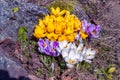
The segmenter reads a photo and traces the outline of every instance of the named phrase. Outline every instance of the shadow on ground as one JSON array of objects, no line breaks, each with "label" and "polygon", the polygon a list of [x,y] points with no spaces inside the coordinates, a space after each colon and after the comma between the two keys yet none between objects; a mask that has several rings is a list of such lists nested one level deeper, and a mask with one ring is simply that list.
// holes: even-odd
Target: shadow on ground
[{"label": "shadow on ground", "polygon": [[1,70],[0,71],[0,80],[31,80],[29,78],[22,76],[21,75],[18,79],[16,78],[10,77],[9,73],[7,72],[9,71]]}]

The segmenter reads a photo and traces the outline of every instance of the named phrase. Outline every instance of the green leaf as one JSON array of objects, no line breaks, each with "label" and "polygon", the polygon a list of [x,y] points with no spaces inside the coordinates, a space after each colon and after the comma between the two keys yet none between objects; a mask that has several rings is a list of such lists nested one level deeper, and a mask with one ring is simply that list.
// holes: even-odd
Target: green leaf
[{"label": "green leaf", "polygon": [[53,56],[52,58],[52,62],[53,64],[55,60]]},{"label": "green leaf", "polygon": [[110,74],[108,74],[106,75],[109,80],[113,80],[112,75]]},{"label": "green leaf", "polygon": [[18,32],[18,36],[19,38],[22,34],[23,36],[24,31],[23,27],[20,27]]},{"label": "green leaf", "polygon": [[27,39],[27,35],[25,34],[23,34],[23,41],[26,41]]},{"label": "green leaf", "polygon": [[20,9],[17,7],[15,7],[11,10],[15,13]]},{"label": "green leaf", "polygon": [[25,32],[28,32],[27,28],[24,26],[22,26]]}]

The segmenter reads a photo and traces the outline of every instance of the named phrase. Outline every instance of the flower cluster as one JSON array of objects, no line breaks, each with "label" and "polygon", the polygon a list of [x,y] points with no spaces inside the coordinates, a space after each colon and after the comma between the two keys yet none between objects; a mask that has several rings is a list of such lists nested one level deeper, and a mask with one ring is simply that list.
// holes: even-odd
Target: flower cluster
[{"label": "flower cluster", "polygon": [[[42,20],[41,18],[35,28],[33,35],[37,38],[39,39],[38,44],[38,50],[42,53],[47,54],[47,55],[56,57],[60,55],[61,54],[66,63],[67,67],[71,68],[76,64],[80,62],[85,61],[89,63],[91,63],[91,60],[95,57],[96,51],[95,49],[90,48],[86,47],[82,41],[83,40],[89,38],[97,38],[100,31],[100,25],[93,24],[89,22],[89,23],[85,20],[82,21],[78,19],[75,15],[71,14],[70,13],[69,11],[65,10],[60,11],[60,9],[59,7],[55,8],[57,9],[51,8],[51,12],[53,12],[49,15],[46,15]],[[77,42],[80,41],[80,43]]]},{"label": "flower cluster", "polygon": [[75,15],[71,14],[70,13],[69,11],[65,10],[60,11],[60,9],[58,6],[56,9],[52,8],[51,7],[52,15],[46,15],[44,19],[43,17],[43,20],[39,20],[39,21],[38,25],[36,25],[34,33],[34,36],[38,38],[45,38],[45,37],[49,39],[49,40],[56,41],[61,41],[66,40],[70,42],[74,41],[76,34],[77,31],[81,29],[81,22]]},{"label": "flower cluster", "polygon": [[47,39],[44,41],[43,39],[39,39],[38,44],[38,50],[42,53],[46,53],[47,55],[54,56],[59,56],[58,50],[57,52],[56,49],[58,46],[58,42],[54,41],[55,42],[51,42]]},{"label": "flower cluster", "polygon": [[91,63],[91,58],[92,60],[95,56],[96,52],[96,50],[94,50],[91,48],[89,48],[85,47],[83,43],[80,43],[77,47],[75,43],[69,43],[66,41],[62,41],[64,42],[59,42],[59,47],[57,49],[58,52],[61,53],[62,56],[67,64],[67,67],[72,68],[74,65],[75,64],[79,62],[82,62],[83,60],[89,63]]}]

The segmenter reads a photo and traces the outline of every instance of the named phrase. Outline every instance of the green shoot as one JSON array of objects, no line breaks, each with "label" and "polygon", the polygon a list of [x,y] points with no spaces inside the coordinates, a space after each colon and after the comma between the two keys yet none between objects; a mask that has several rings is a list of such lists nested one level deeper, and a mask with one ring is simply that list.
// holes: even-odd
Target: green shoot
[{"label": "green shoot", "polygon": [[11,10],[15,13],[18,12],[19,8],[17,7],[15,7]]},{"label": "green shoot", "polygon": [[28,38],[27,37],[27,33],[28,31],[26,27],[22,26],[19,28],[18,35],[18,39],[22,40],[22,42],[26,42]]},{"label": "green shoot", "polygon": [[[115,72],[115,66],[116,65],[112,64],[110,65],[106,68],[96,69],[95,72],[99,77],[101,79],[105,79],[106,80],[106,78],[110,80],[114,79],[112,77],[112,73]],[[101,76],[102,74],[102,78]]]}]

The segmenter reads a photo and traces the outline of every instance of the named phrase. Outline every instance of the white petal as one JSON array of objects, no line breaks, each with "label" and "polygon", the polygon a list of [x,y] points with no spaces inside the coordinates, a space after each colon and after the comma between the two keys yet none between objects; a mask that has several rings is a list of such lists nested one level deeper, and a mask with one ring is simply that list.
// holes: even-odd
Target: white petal
[{"label": "white petal", "polygon": [[80,55],[76,53],[75,54],[75,50],[71,49],[69,55],[69,57],[68,58],[75,61],[73,64],[75,64],[79,62]]},{"label": "white petal", "polygon": [[82,62],[83,61],[83,57],[81,55],[79,58],[79,62]]},{"label": "white petal", "polygon": [[89,60],[85,60],[86,62],[91,63],[93,61]]},{"label": "white petal", "polygon": [[96,56],[88,56],[84,59],[92,59]]},{"label": "white petal", "polygon": [[89,49],[86,49],[86,55],[90,53],[91,53],[91,48],[87,48]]},{"label": "white petal", "polygon": [[60,54],[62,50],[58,47],[56,49]]},{"label": "white petal", "polygon": [[77,48],[74,42],[73,44],[72,42],[71,49],[76,49]]},{"label": "white petal", "polygon": [[68,69],[69,68],[73,68],[75,66],[71,64],[67,64]]},{"label": "white petal", "polygon": [[76,55],[75,57],[75,53],[74,49],[70,49],[69,56],[70,59],[75,59]]},{"label": "white petal", "polygon": [[80,43],[77,49],[77,53],[80,54],[82,50],[83,47],[83,43]]},{"label": "white petal", "polygon": [[69,58],[68,57],[64,57],[65,62],[69,63],[68,62]]},{"label": "white petal", "polygon": [[73,43],[70,43],[65,46],[66,49],[70,49],[72,44]]},{"label": "white petal", "polygon": [[66,46],[68,43],[65,39],[63,42],[59,42],[59,46],[61,50],[66,47]]},{"label": "white petal", "polygon": [[86,53],[85,58],[88,59],[93,59],[95,56],[96,51],[92,50],[90,51],[89,49]]},{"label": "white petal", "polygon": [[63,46],[65,47],[68,43],[65,39],[63,42]]},{"label": "white petal", "polygon": [[93,49],[91,52],[91,55],[95,55],[96,53],[95,49],[94,51]]},{"label": "white petal", "polygon": [[83,50],[80,54],[80,56],[84,57],[86,53],[86,48],[85,46]]},{"label": "white petal", "polygon": [[64,57],[68,57],[68,53],[69,49],[63,49],[61,54],[62,54],[63,59]]}]

